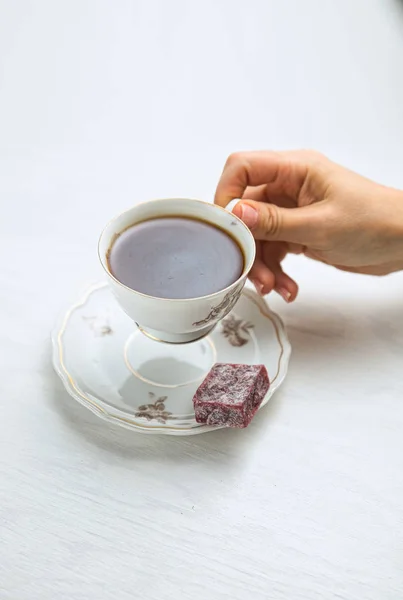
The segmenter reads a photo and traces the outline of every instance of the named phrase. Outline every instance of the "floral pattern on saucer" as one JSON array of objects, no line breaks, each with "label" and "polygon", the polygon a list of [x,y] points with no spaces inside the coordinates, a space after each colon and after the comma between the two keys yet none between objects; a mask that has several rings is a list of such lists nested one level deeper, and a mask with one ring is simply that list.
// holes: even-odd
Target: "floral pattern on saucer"
[{"label": "floral pattern on saucer", "polygon": [[254,326],[252,323],[238,319],[233,315],[229,315],[227,318],[223,319],[221,326],[222,326],[222,332],[232,346],[236,346],[240,347],[248,343],[250,339],[250,331]]},{"label": "floral pattern on saucer", "polygon": [[[165,403],[169,396],[161,396],[152,403],[147,404],[139,406],[138,410],[134,413],[137,418],[144,418],[149,421],[154,420],[158,421],[160,423],[165,424],[169,418],[172,418],[172,413],[165,410]],[[156,396],[152,391],[148,393],[150,400],[154,400]]]}]

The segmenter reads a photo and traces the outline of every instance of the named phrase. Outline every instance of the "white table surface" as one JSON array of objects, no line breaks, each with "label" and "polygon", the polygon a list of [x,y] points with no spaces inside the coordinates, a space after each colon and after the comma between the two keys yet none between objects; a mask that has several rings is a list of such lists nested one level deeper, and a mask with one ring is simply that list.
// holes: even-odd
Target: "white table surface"
[{"label": "white table surface", "polygon": [[286,321],[293,351],[289,375],[281,390],[246,431],[222,431],[186,438],[142,436],[105,424],[68,397],[51,368],[49,333],[58,314],[90,282],[102,277],[95,252],[98,232],[111,215],[142,199],[175,195],[211,198],[226,155],[238,149],[313,147],[374,179],[403,188],[403,3],[399,0],[227,0],[180,1],[0,0],[0,358],[1,380],[0,459],[0,600],[178,600],[402,600],[403,591],[403,273],[383,279],[350,276],[294,256],[287,266],[302,286],[299,300],[288,308],[275,296],[268,300]]}]

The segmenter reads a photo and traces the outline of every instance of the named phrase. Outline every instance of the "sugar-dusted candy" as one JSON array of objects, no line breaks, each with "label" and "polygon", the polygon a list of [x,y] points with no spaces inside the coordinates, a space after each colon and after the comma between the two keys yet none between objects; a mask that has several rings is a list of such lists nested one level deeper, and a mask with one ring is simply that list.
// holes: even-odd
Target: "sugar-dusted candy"
[{"label": "sugar-dusted candy", "polygon": [[217,363],[211,370],[196,392],[193,399],[196,421],[203,424],[221,426],[244,428],[248,426],[268,391],[270,383],[267,371],[264,365],[245,365],[239,364]]}]

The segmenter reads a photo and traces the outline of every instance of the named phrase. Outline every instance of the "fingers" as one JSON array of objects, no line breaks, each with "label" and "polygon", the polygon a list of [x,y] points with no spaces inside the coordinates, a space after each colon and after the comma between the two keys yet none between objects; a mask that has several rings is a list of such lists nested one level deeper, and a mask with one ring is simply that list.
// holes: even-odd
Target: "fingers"
[{"label": "fingers", "polygon": [[258,293],[262,296],[268,294],[275,288],[276,282],[275,276],[273,272],[265,265],[261,259],[256,258],[255,262],[249,274],[249,278],[254,285]]},{"label": "fingers", "polygon": [[292,208],[296,206],[296,201],[284,195],[276,195],[269,190],[267,185],[262,185],[260,186],[248,186],[245,191],[242,197],[245,200],[250,200],[263,202],[267,202],[281,206],[285,208]]},{"label": "fingers", "polygon": [[287,244],[275,243],[263,244],[258,241],[256,259],[249,275],[250,279],[255,286],[259,294],[264,295],[269,293],[274,290],[281,295],[286,302],[292,302],[296,298],[298,291],[298,287],[295,281],[283,271],[280,263],[287,253]]},{"label": "fingers", "polygon": [[250,273],[249,277],[251,281],[260,295],[266,295],[275,290],[287,303],[291,303],[296,299],[298,292],[298,286],[296,282],[284,272],[279,264],[274,265],[270,268],[260,260],[256,260],[254,265]]},{"label": "fingers", "polygon": [[275,291],[288,303],[293,302],[297,296],[298,292],[298,286],[296,282],[290,277],[282,271],[281,266],[279,271],[275,273],[276,282]]},{"label": "fingers", "polygon": [[256,242],[256,257],[252,268],[249,274],[249,278],[254,285],[257,291],[261,296],[269,293],[275,288],[275,278],[273,272],[264,264],[262,256],[263,256],[263,242]]},{"label": "fingers", "polygon": [[275,278],[275,284],[274,288],[276,292],[280,294],[286,302],[290,302],[294,301],[298,293],[298,285],[291,277],[284,272],[281,266],[281,262],[287,254],[288,250],[287,244],[280,242],[268,243],[262,245],[262,256],[264,264],[271,270]]},{"label": "fingers", "polygon": [[250,199],[256,201],[267,202],[266,190],[267,192],[267,185],[261,185],[259,186],[248,186],[245,190],[242,196],[243,199]]},{"label": "fingers", "polygon": [[314,243],[319,236],[323,227],[321,206],[318,204],[295,208],[284,208],[276,205],[253,201],[246,200],[237,203],[233,209],[233,214],[240,218],[249,228],[253,234],[256,240],[273,241],[281,241],[304,245]]},{"label": "fingers", "polygon": [[287,302],[294,300],[298,292],[298,287],[295,281],[282,270],[281,261],[288,251],[299,253],[305,251],[305,247],[319,239],[323,241],[320,235],[324,214],[318,206],[312,207],[309,202],[319,203],[323,198],[324,177],[316,178],[311,176],[321,171],[323,176],[328,170],[329,161],[317,153],[308,151],[295,152],[253,152],[233,154],[228,158],[216,191],[215,202],[224,208],[234,198],[243,198],[232,210],[235,215],[242,219],[251,230],[257,242],[258,250],[265,246],[264,242],[270,242],[267,249],[258,253],[250,275],[259,292],[265,294],[275,289]]},{"label": "fingers", "polygon": [[308,151],[268,152],[249,152],[232,154],[227,161],[216,191],[215,202],[224,208],[233,198],[242,198],[247,187],[266,184],[271,192],[297,198],[307,176],[309,167],[321,155]]}]

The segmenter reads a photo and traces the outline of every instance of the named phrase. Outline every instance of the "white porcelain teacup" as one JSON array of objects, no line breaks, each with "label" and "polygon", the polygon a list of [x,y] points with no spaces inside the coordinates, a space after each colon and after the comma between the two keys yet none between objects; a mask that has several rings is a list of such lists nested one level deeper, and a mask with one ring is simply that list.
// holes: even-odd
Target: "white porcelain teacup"
[{"label": "white porcelain teacup", "polygon": [[[255,241],[249,230],[241,220],[225,209],[204,201],[176,198],[149,201],[138,205],[117,216],[104,228],[99,241],[99,255],[101,263],[106,272],[113,291],[120,305],[129,317],[133,319],[143,333],[156,340],[169,343],[185,343],[194,341],[207,335],[220,320],[227,315],[237,302],[255,258]],[[181,216],[194,218],[209,222],[230,234],[238,243],[244,254],[244,268],[240,277],[227,288],[206,296],[187,299],[168,299],[149,296],[129,288],[116,279],[109,269],[108,258],[112,245],[118,236],[129,227],[139,222],[158,217]]]}]

